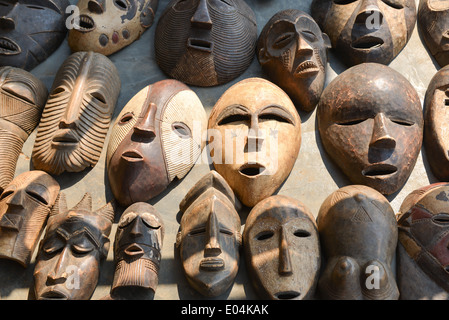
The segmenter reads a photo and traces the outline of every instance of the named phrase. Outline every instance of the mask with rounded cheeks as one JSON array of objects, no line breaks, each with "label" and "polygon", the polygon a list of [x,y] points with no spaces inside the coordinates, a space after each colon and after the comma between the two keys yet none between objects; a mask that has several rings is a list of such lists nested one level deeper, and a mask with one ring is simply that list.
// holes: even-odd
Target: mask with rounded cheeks
[{"label": "mask with rounded cheeks", "polygon": [[330,41],[327,35],[322,32],[312,17],[301,11],[292,9],[279,12],[270,19],[260,34],[257,49],[258,59],[263,69],[269,76],[271,80],[282,88],[291,98],[299,110],[312,111],[318,102],[324,88],[327,59],[327,50],[330,46]]},{"label": "mask with rounded cheeks", "polygon": [[312,4],[312,15],[323,31],[329,35],[333,47],[345,64],[351,66],[366,62],[373,62],[388,65],[400,52],[404,48],[411,36],[416,22],[416,7],[415,0],[314,0]]},{"label": "mask with rounded cheeks", "polygon": [[298,200],[285,196],[275,195],[261,201],[253,208],[247,218],[243,235],[243,240],[248,270],[252,277],[254,288],[264,298],[273,299],[293,299],[298,300],[313,299],[319,275],[321,261],[320,246],[315,219],[309,210]]},{"label": "mask with rounded cheeks", "polygon": [[29,262],[43,230],[46,221],[51,209],[55,202],[60,189],[58,182],[45,172],[36,170],[22,173],[15,178],[5,189],[0,198],[0,257],[15,261],[27,268]]},{"label": "mask with rounded cheeks", "polygon": [[65,38],[67,31],[65,10],[70,4],[68,0],[0,0],[0,65],[17,67],[29,71],[45,60],[58,48]]},{"label": "mask with rounded cheeks", "polygon": [[171,77],[190,85],[201,86],[213,86],[226,83],[241,75],[250,65],[254,57],[257,38],[257,27],[255,15],[249,6],[242,0],[172,0],[162,14],[157,25],[155,36],[155,48],[156,60],[160,68]]},{"label": "mask with rounded cheeks", "polygon": [[184,273],[190,285],[203,296],[216,297],[223,294],[231,287],[238,272],[240,257],[239,251],[241,246],[241,222],[237,211],[240,207],[240,203],[235,197],[232,190],[223,178],[216,171],[211,171],[200,180],[187,194],[180,204],[180,211],[183,213],[175,245],[179,248]]},{"label": "mask with rounded cheeks", "polygon": [[349,179],[355,184],[360,184],[369,186],[388,196],[400,189],[405,183],[414,167],[422,145],[423,125],[423,119],[421,103],[419,97],[414,88],[401,74],[386,66],[378,64],[368,63],[350,68],[341,74],[326,87],[317,108],[317,122],[321,140],[327,153]]},{"label": "mask with rounded cheeks", "polygon": [[418,25],[422,31],[424,40],[430,52],[441,67],[449,64],[449,0],[420,0],[418,11]]},{"label": "mask with rounded cheeks", "polygon": [[0,193],[11,182],[14,176],[18,159],[23,145],[38,124],[48,96],[47,88],[43,82],[30,73],[20,68],[6,67],[1,67],[0,70],[0,172]]},{"label": "mask with rounded cheeks", "polygon": [[210,153],[215,168],[226,180],[244,205],[251,207],[261,200],[270,196],[277,190],[291,172],[299,152],[301,143],[301,120],[292,101],[284,91],[269,81],[259,78],[251,78],[240,81],[225,92],[214,106],[209,118],[208,128]]},{"label": "mask with rounded cheeks", "polygon": [[93,212],[92,207],[92,198],[87,192],[80,202],[72,208],[68,210],[65,194],[61,193],[56,202],[50,214],[45,235],[40,244],[34,271],[34,295],[37,300],[89,300],[94,292],[99,278],[100,264],[107,256],[110,242],[108,238],[114,218],[114,210],[111,203]]},{"label": "mask with rounded cheeks", "polygon": [[397,225],[394,212],[386,198],[381,194],[370,187],[358,185],[352,185],[341,188],[327,197],[320,208],[317,219],[318,229],[325,268],[320,277],[318,284],[318,288],[321,298],[341,300],[393,300],[398,299],[399,293],[391,265],[395,255],[398,236]]},{"label": "mask with rounded cheeks", "polygon": [[140,38],[141,35],[153,24],[154,18],[158,5],[158,0],[80,0],[77,5],[80,11],[79,21],[79,25],[69,30],[68,43],[73,52],[82,51],[93,51],[106,55],[110,55],[124,48]]},{"label": "mask with rounded cheeks", "polygon": [[116,67],[108,58],[101,54],[92,52],[77,52],[68,57],[56,74],[54,82],[38,128],[32,155],[32,162],[35,169],[39,169],[52,174],[58,175],[65,171],[70,172],[79,172],[89,167],[94,167],[99,160],[115,106],[120,90],[121,83]]},{"label": "mask with rounded cheeks", "polygon": [[175,179],[182,179],[194,165],[201,153],[204,144],[202,136],[206,129],[207,121],[207,116],[203,106],[197,95],[184,84],[176,80],[163,80],[146,87],[139,92],[128,102],[119,115],[111,131],[107,153],[107,168],[110,185],[115,198],[121,205],[127,206],[135,202],[144,202],[160,194]]}]

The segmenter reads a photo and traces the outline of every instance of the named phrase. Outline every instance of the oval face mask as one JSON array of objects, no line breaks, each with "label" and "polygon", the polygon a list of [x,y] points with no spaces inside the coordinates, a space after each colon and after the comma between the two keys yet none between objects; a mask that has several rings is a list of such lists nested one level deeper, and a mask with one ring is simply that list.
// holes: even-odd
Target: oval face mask
[{"label": "oval face mask", "polygon": [[401,74],[386,66],[379,64],[367,63],[350,68],[341,74],[330,83],[323,92],[322,96],[317,108],[317,123],[322,143],[329,156],[340,168],[353,184],[360,184],[370,186],[385,195],[389,195],[397,191],[404,185],[413,169],[422,145],[423,121],[421,102],[415,89]]},{"label": "oval face mask", "polygon": [[246,221],[243,236],[244,247],[248,270],[252,278],[254,287],[261,297],[276,300],[294,299],[296,300],[313,299],[319,275],[321,260],[320,247],[317,229],[314,217],[308,209],[300,202],[290,197],[276,195],[263,200],[252,209]]},{"label": "oval face mask", "polygon": [[68,44],[73,52],[82,51],[92,51],[108,55],[116,52],[136,41],[153,23],[156,10],[158,6],[158,0],[80,0],[77,5],[80,11],[79,24],[69,31],[68,40]]},{"label": "oval face mask", "polygon": [[32,1],[22,0],[0,0],[0,66],[11,66],[21,68],[29,71],[45,60],[58,48],[65,38],[67,31],[65,10],[70,4],[68,0],[36,0]]},{"label": "oval face mask", "polygon": [[254,57],[257,35],[257,28],[255,14],[243,0],[172,0],[160,17],[155,34],[155,46],[156,60],[160,68],[170,77],[191,85],[200,86],[213,86],[229,82],[243,73],[250,65]]},{"label": "oval face mask", "polygon": [[404,48],[411,36],[416,22],[416,7],[415,0],[314,0],[311,7],[313,16],[323,31],[329,35],[333,47],[345,64],[351,66],[366,62],[373,62],[388,65],[400,52]]}]

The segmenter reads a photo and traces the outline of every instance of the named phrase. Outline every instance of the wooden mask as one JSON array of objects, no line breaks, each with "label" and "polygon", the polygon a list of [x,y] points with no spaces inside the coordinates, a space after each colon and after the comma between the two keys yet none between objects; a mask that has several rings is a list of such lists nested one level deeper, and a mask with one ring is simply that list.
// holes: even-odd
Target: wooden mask
[{"label": "wooden mask", "polygon": [[404,48],[411,36],[416,22],[416,7],[415,0],[314,0],[311,7],[313,16],[323,31],[329,35],[333,47],[345,64],[351,66],[366,62],[373,62],[388,65],[400,52]]},{"label": "wooden mask", "polygon": [[27,267],[38,242],[51,209],[54,204],[59,193],[60,187],[57,181],[45,172],[36,170],[25,172],[17,176],[5,189],[0,197],[0,257],[15,261],[26,267]]},{"label": "wooden mask", "polygon": [[79,172],[89,167],[95,166],[100,157],[120,90],[121,83],[116,67],[108,58],[101,54],[92,52],[78,52],[69,56],[57,72],[48,100],[43,112],[32,153],[32,161],[34,168],[42,170],[52,174],[58,175],[65,171],[70,172]]},{"label": "wooden mask", "polygon": [[449,0],[420,0],[418,11],[418,26],[422,32],[424,41],[431,54],[442,68],[449,63]]},{"label": "wooden mask", "polygon": [[355,66],[342,73],[327,86],[323,93],[317,109],[317,123],[322,143],[328,154],[353,184],[360,184],[370,186],[385,195],[389,195],[399,190],[405,183],[414,167],[422,145],[423,127],[423,119],[421,103],[418,94],[408,80],[395,70],[380,64],[368,63]]},{"label": "wooden mask", "polygon": [[240,205],[233,192],[224,179],[216,171],[212,171],[200,180],[187,194],[180,204],[182,215],[180,226],[176,241],[176,245],[179,250],[184,273],[190,285],[201,294],[208,297],[214,297],[224,294],[232,285],[237,274],[239,266],[241,242],[241,222],[238,212]]},{"label": "wooden mask", "polygon": [[124,48],[140,38],[141,35],[153,24],[154,18],[158,5],[158,0],[79,0],[77,5],[80,9],[79,24],[69,31],[68,40],[68,44],[73,52],[82,51],[94,51],[108,56]]},{"label": "wooden mask", "polygon": [[393,300],[398,299],[399,293],[391,265],[396,252],[398,233],[395,215],[387,199],[381,194],[370,187],[358,185],[350,185],[342,188],[329,195],[323,203],[318,213],[317,222],[324,264],[324,268],[318,283],[318,288],[321,298],[332,300]]},{"label": "wooden mask", "polygon": [[253,208],[247,218],[243,235],[243,241],[248,271],[255,289],[261,297],[274,300],[283,299],[300,300],[313,299],[319,275],[321,259],[319,239],[315,219],[309,210],[298,200],[285,196],[275,195],[261,201]]},{"label": "wooden mask", "polygon": [[255,15],[251,8],[242,0],[172,0],[162,14],[157,25],[155,36],[155,48],[156,60],[160,68],[170,77],[191,85],[208,87],[226,83],[241,75],[250,65],[254,57],[257,38],[257,27]]},{"label": "wooden mask", "polygon": [[204,144],[202,136],[206,130],[207,116],[203,106],[195,92],[182,83],[176,80],[163,80],[146,87],[139,92],[128,102],[119,115],[111,131],[107,153],[107,166],[109,181],[114,196],[121,205],[128,206],[135,202],[145,202],[161,193],[175,178],[182,179],[194,165],[201,153]]},{"label": "wooden mask", "polygon": [[11,66],[21,68],[29,71],[45,60],[58,48],[65,38],[67,33],[66,22],[66,15],[65,10],[70,4],[68,0],[0,0],[0,66]]},{"label": "wooden mask", "polygon": [[241,81],[229,88],[216,103],[210,115],[208,126],[209,142],[208,146],[215,170],[223,176],[234,191],[241,202],[248,207],[252,207],[261,200],[270,196],[276,191],[289,175],[294,165],[300,149],[301,141],[301,120],[293,103],[285,92],[269,81],[259,78],[249,78]]},{"label": "wooden mask", "polygon": [[314,110],[324,88],[327,62],[328,61],[327,52],[331,45],[328,36],[322,32],[311,16],[299,10],[292,9],[278,12],[266,24],[259,37],[257,49],[257,55],[259,62],[272,81],[281,87],[290,97],[294,102],[297,108],[308,112]]},{"label": "wooden mask", "polygon": [[100,270],[100,264],[107,256],[110,243],[108,238],[114,218],[114,210],[111,202],[96,211],[92,211],[92,198],[87,192],[80,202],[71,209],[67,208],[65,194],[61,193],[56,202],[50,214],[45,235],[39,246],[39,250],[34,271],[34,295],[37,300],[88,300],[92,296],[98,281]]},{"label": "wooden mask", "polygon": [[19,68],[9,67],[0,67],[0,160],[0,193],[12,180],[15,173],[18,158],[22,149],[23,145],[38,124],[49,93],[44,83],[29,72]]}]

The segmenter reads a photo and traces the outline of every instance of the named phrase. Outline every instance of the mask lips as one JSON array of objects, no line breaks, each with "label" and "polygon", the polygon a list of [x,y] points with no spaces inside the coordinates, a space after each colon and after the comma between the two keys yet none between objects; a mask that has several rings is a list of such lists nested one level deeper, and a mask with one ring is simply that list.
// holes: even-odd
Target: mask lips
[{"label": "mask lips", "polygon": [[0,37],[0,55],[16,55],[21,53],[21,49],[19,45],[17,44],[12,40],[4,37]]},{"label": "mask lips", "polygon": [[320,69],[317,64],[310,60],[308,60],[299,64],[299,65],[294,72],[294,76],[298,78],[300,78],[309,77],[315,75],[320,72]]},{"label": "mask lips", "polygon": [[136,150],[132,150],[128,151],[125,151],[121,156],[122,159],[128,162],[141,162],[145,159],[144,158],[141,153]]},{"label": "mask lips", "polygon": [[284,292],[279,292],[275,294],[274,293],[274,297],[280,300],[289,300],[296,299],[300,297],[301,293],[297,291],[282,291]]},{"label": "mask lips", "polygon": [[239,172],[241,174],[245,176],[252,177],[258,176],[263,173],[266,169],[266,167],[260,164],[256,163],[251,164],[249,163],[250,164],[245,164],[240,167]]},{"label": "mask lips", "polygon": [[68,300],[68,296],[66,294],[59,290],[54,288],[49,290],[48,290],[41,295],[40,300]]},{"label": "mask lips", "polygon": [[366,177],[379,177],[381,178],[390,176],[394,174],[398,171],[398,167],[388,164],[375,164],[369,166],[362,170],[362,175]]},{"label": "mask lips", "polygon": [[84,33],[90,32],[94,30],[95,28],[95,23],[93,19],[89,16],[84,14],[79,16],[79,24],[77,30]]},{"label": "mask lips", "polygon": [[351,46],[353,49],[360,50],[371,50],[379,48],[385,43],[384,40],[378,37],[367,35],[368,36],[363,36],[359,38],[352,42]]}]

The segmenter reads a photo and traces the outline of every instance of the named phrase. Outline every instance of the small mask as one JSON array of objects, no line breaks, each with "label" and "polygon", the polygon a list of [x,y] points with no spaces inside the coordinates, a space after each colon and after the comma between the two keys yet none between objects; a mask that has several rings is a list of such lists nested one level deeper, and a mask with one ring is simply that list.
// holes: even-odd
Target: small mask
[{"label": "small mask", "polygon": [[241,222],[237,211],[241,206],[226,181],[215,171],[211,171],[198,182],[187,194],[180,204],[180,211],[183,213],[176,241],[176,245],[179,250],[185,275],[190,285],[201,294],[207,297],[216,297],[223,294],[231,287],[238,272],[240,255],[239,251],[241,247]]},{"label": "small mask", "polygon": [[331,47],[329,37],[322,32],[312,17],[304,12],[292,9],[279,12],[270,19],[262,31],[259,37],[257,51],[259,62],[272,81],[281,87],[291,97],[298,109],[309,112],[314,109],[324,88],[327,62],[327,49]]},{"label": "small mask", "polygon": [[69,56],[57,72],[48,100],[43,112],[32,153],[32,162],[35,169],[39,169],[52,174],[58,175],[65,171],[70,172],[79,172],[89,167],[94,167],[99,160],[120,90],[121,85],[117,69],[111,61],[102,54],[90,52],[78,52]]},{"label": "small mask", "polygon": [[387,66],[371,63],[367,63],[350,68],[341,74],[329,84],[323,92],[321,99],[317,108],[317,122],[321,140],[328,154],[353,184],[360,184],[370,186],[385,195],[389,195],[399,190],[405,183],[414,167],[422,145],[423,125],[423,119],[421,103],[418,95],[413,86],[400,74]]},{"label": "small mask", "polygon": [[59,193],[60,187],[58,183],[49,175],[42,171],[29,171],[18,175],[5,189],[0,198],[0,257],[15,261],[26,267],[27,267],[38,242],[51,209],[54,204]]},{"label": "small mask", "polygon": [[50,214],[45,235],[39,246],[39,250],[34,271],[34,292],[36,300],[89,300],[94,292],[99,278],[100,264],[107,256],[110,243],[108,238],[114,218],[114,211],[111,203],[93,212],[92,208],[92,197],[87,193],[77,205],[68,210],[65,195],[61,192]]},{"label": "small mask", "polygon": [[171,77],[187,84],[198,86],[213,86],[226,83],[241,75],[250,65],[254,57],[257,38],[257,27],[255,15],[249,6],[243,0],[173,0],[168,5],[159,20],[155,35],[155,48],[156,60],[160,68]]},{"label": "small mask", "polygon": [[319,239],[315,219],[309,210],[301,202],[289,197],[276,195],[263,200],[253,208],[247,218],[243,235],[243,240],[248,271],[252,278],[254,287],[261,297],[274,300],[283,300],[287,299],[298,300],[313,299],[319,274],[321,259]]},{"label": "small mask", "polygon": [[318,213],[317,222],[324,262],[324,270],[319,279],[318,286],[321,298],[333,300],[398,300],[399,294],[391,264],[396,252],[398,234],[395,214],[388,201],[382,194],[369,187],[358,185],[351,185],[339,189],[326,198]]},{"label": "small mask", "polygon": [[67,34],[65,9],[70,5],[68,0],[0,0],[0,65],[17,67],[29,71],[45,60],[61,45]]},{"label": "small mask", "polygon": [[208,146],[215,170],[222,175],[234,191],[241,202],[248,207],[252,207],[261,200],[273,194],[285,180],[292,170],[299,152],[301,141],[301,120],[292,102],[286,93],[269,81],[259,78],[251,78],[240,81],[226,91],[215,105],[210,115],[208,124],[209,142]]},{"label": "small mask", "polygon": [[107,151],[107,168],[110,185],[115,198],[122,206],[128,206],[135,202],[145,202],[161,193],[175,179],[182,179],[194,165],[201,153],[204,144],[202,136],[206,129],[207,116],[203,106],[196,93],[177,80],[162,80],[143,89],[132,98],[122,110],[112,128]]},{"label": "small mask", "polygon": [[158,0],[80,0],[77,5],[80,11],[79,21],[79,25],[69,31],[68,40],[69,46],[73,52],[82,51],[94,51],[108,56],[124,48],[140,38],[141,35],[153,24],[154,18],[158,5]]},{"label": "small mask", "polygon": [[415,0],[314,0],[311,7],[313,16],[323,31],[329,35],[332,46],[346,64],[350,66],[366,62],[373,62],[388,65],[400,52],[404,48],[411,36],[416,22],[416,7]]},{"label": "small mask", "polygon": [[420,0],[418,11],[418,24],[423,35],[424,40],[431,54],[442,68],[449,63],[449,0]]},{"label": "small mask", "polygon": [[48,96],[47,88],[43,82],[30,73],[20,68],[6,67],[0,67],[0,160],[0,193],[11,182],[14,176],[18,159],[23,145],[38,124]]}]

